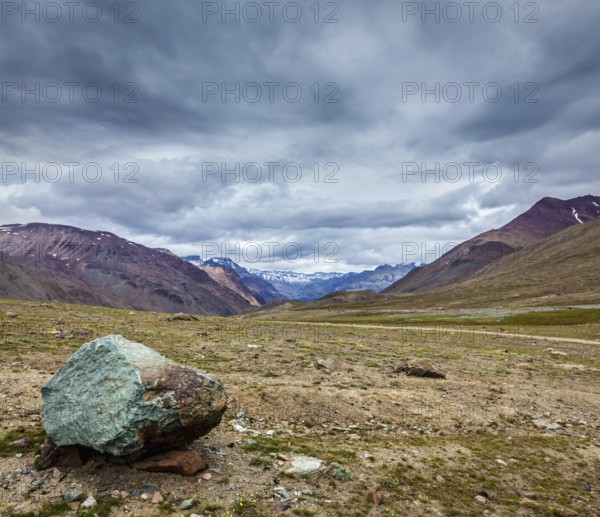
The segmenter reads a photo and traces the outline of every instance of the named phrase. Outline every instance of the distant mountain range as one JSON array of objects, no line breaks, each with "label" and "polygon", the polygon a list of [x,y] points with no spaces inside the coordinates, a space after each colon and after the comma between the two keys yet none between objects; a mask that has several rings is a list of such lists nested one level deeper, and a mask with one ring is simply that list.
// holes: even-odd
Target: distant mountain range
[{"label": "distant mountain range", "polygon": [[220,268],[235,273],[244,285],[261,304],[268,303],[286,298],[286,296],[278,291],[271,283],[257,275],[253,274],[243,267],[234,262],[228,258],[215,258],[204,261],[197,255],[182,257],[183,259],[208,272],[208,271]]},{"label": "distant mountain range", "polygon": [[198,255],[181,257],[203,269],[210,267],[218,267],[235,271],[249,291],[259,300],[265,303],[285,299],[292,299],[302,301],[312,301],[335,291],[349,291],[370,290],[379,292],[414,269],[419,264],[413,263],[393,265],[382,265],[373,270],[366,270],[360,273],[354,272],[346,273],[330,272],[305,273],[289,271],[246,269],[228,258],[214,258],[203,262]]},{"label": "distant mountain range", "polygon": [[229,286],[166,250],[151,249],[107,232],[90,231],[68,226],[36,223],[0,226],[0,297],[36,301],[56,301],[80,304],[166,312],[184,312],[209,315],[233,315],[260,305],[243,285]]},{"label": "distant mountain range", "polygon": [[382,292],[392,294],[426,292],[438,287],[455,283],[472,277],[485,267],[543,239],[575,225],[579,225],[598,217],[600,213],[600,197],[588,195],[567,200],[546,197],[534,204],[531,208],[500,228],[487,231],[460,244],[436,260],[413,271],[387,288]]},{"label": "distant mountain range", "polygon": [[85,230],[69,226],[35,223],[0,226],[0,297],[36,301],[55,301],[131,309],[227,316],[249,311],[265,305],[297,307],[313,300],[316,308],[366,303],[373,309],[379,304],[394,306],[414,306],[419,303],[429,306],[481,303],[514,299],[522,300],[531,295],[550,300],[568,293],[571,299],[600,302],[599,267],[600,197],[589,195],[568,200],[543,198],[525,212],[500,228],[487,231],[464,242],[430,264],[424,265],[412,263],[380,266],[372,270],[348,273],[331,272],[309,273],[247,269],[227,258],[204,261],[198,256],[179,257],[166,249],[152,249],[106,232]]},{"label": "distant mountain range", "polygon": [[393,315],[395,311],[436,310],[451,308],[468,308],[600,304],[600,198],[596,196],[584,196],[565,201],[553,198],[543,198],[529,209],[499,229],[486,232],[466,241],[432,263],[416,269],[377,295],[371,291],[335,292],[311,302],[280,302],[254,312],[248,317],[290,320],[320,317],[346,317],[350,323],[354,315]]}]

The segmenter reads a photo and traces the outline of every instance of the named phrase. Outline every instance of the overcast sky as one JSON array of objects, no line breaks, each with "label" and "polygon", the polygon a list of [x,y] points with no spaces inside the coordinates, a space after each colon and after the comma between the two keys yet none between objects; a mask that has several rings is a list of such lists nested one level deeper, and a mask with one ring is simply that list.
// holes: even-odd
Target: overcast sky
[{"label": "overcast sky", "polygon": [[600,143],[600,3],[596,0],[521,2],[404,2],[388,0],[324,2],[234,2],[168,1],[33,3],[3,2],[0,32],[2,182],[0,186],[1,224],[35,222],[62,223],[90,229],[107,230],[152,247],[166,247],[179,254],[226,255],[247,266],[308,271],[360,270],[384,263],[432,260],[449,244],[502,225],[544,196],[567,198],[600,193],[599,155]]}]

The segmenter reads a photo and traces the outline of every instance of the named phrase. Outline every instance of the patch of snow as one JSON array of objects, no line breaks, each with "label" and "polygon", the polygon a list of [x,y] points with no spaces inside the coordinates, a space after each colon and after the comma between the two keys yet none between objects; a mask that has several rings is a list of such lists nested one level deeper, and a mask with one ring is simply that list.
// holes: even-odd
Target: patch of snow
[{"label": "patch of snow", "polygon": [[571,207],[572,208],[572,212],[576,220],[581,224],[583,224],[583,220],[582,222],[575,208]]},{"label": "patch of snow", "polygon": [[592,202],[595,206],[600,208],[600,204],[599,206],[596,202]]}]

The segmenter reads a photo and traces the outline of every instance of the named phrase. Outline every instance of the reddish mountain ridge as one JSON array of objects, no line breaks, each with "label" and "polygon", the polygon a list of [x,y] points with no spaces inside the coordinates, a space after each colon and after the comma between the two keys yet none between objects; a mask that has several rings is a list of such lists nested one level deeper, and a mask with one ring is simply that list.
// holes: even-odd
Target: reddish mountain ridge
[{"label": "reddish mountain ridge", "polygon": [[415,269],[382,292],[391,294],[425,292],[441,286],[464,280],[469,278],[486,266],[529,245],[575,225],[582,224],[600,216],[600,197],[588,195],[568,200],[564,200],[548,197],[543,198],[525,212],[498,229],[490,230],[464,242],[424,267]]},{"label": "reddish mountain ridge", "polygon": [[109,232],[90,231],[68,226],[37,223],[0,226],[0,297],[38,301],[56,300],[62,302],[164,312],[181,312],[210,315],[232,315],[252,308],[252,294],[246,291],[242,294],[214,280],[210,275],[168,251],[152,249],[119,237]]}]

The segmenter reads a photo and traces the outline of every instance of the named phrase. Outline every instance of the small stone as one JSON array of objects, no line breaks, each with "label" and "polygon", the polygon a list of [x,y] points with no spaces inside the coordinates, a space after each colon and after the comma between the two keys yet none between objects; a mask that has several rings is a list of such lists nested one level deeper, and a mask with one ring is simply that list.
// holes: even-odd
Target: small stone
[{"label": "small stone", "polygon": [[502,466],[505,467],[509,465],[504,461],[500,459],[496,459],[496,463],[497,463]]},{"label": "small stone", "polygon": [[181,504],[180,503],[179,508],[183,510],[187,510],[192,508],[195,506],[196,502],[196,500],[194,499],[189,499],[182,501]]},{"label": "small stone", "polygon": [[329,372],[338,371],[344,369],[344,363],[337,359],[318,359],[314,364],[315,368]]},{"label": "small stone", "polygon": [[290,461],[290,457],[281,453],[278,453],[276,457],[277,460],[283,461],[285,462]]},{"label": "small stone", "polygon": [[156,491],[153,495],[151,499],[151,503],[154,504],[158,504],[163,502],[164,500],[160,492]]},{"label": "small stone", "polygon": [[256,445],[256,440],[249,438],[245,438],[247,439],[242,440],[243,445],[250,446]]},{"label": "small stone", "polygon": [[142,490],[149,493],[153,493],[158,491],[159,489],[157,486],[153,485],[144,485],[146,486],[142,486]]},{"label": "small stone", "polygon": [[441,484],[445,483],[445,478],[440,475],[437,475],[436,477],[436,481]]},{"label": "small stone", "polygon": [[62,471],[55,467],[54,467],[52,471],[52,474],[53,478],[59,481],[61,481],[65,476],[65,475]]},{"label": "small stone", "polygon": [[407,372],[407,376],[414,376],[428,378],[439,378],[446,379],[446,374],[441,372],[434,368],[432,364],[428,361],[420,361],[415,364],[411,366]]},{"label": "small stone", "polygon": [[10,446],[15,447],[29,447],[33,444],[32,440],[26,437],[22,438],[14,441],[10,443]]},{"label": "small stone", "polygon": [[476,496],[475,497],[475,501],[480,504],[484,505],[487,504],[487,498],[483,496],[479,495],[478,495]]},{"label": "small stone", "polygon": [[6,312],[6,317],[11,318],[15,318],[19,315],[17,313],[13,312]]},{"label": "small stone", "polygon": [[85,509],[94,507],[98,504],[97,503],[96,499],[92,496],[91,495],[85,499],[82,503],[80,507]]},{"label": "small stone", "polygon": [[201,480],[202,479],[206,481],[210,480],[212,477],[212,475],[209,471],[201,476]]},{"label": "small stone", "polygon": [[568,508],[564,508],[562,513],[563,515],[563,517],[577,517],[580,515],[575,511],[573,510]]},{"label": "small stone", "polygon": [[289,510],[292,507],[288,504],[284,503],[278,503],[272,508],[277,511],[281,511],[281,512]]},{"label": "small stone", "polygon": [[121,499],[125,499],[129,497],[129,492],[125,491],[120,491],[119,494],[121,498]]},{"label": "small stone", "polygon": [[524,498],[531,499],[536,499],[536,493],[529,491],[518,491],[518,495]]},{"label": "small stone", "polygon": [[83,492],[79,489],[75,489],[67,493],[63,498],[65,502],[69,503],[81,500],[83,496]]},{"label": "small stone", "polygon": [[515,366],[516,368],[526,370],[531,370],[535,369],[533,365],[529,363],[517,363]]},{"label": "small stone", "polygon": [[377,491],[372,491],[367,494],[367,497],[368,501],[372,503],[373,505],[378,506],[382,504],[382,495]]},{"label": "small stone", "polygon": [[311,477],[319,473],[324,468],[324,461],[316,458],[302,455],[294,455],[291,460],[291,466],[285,470],[285,474],[297,474],[303,477]]},{"label": "small stone", "polygon": [[141,499],[145,501],[146,501],[151,498],[150,497],[147,493],[142,493],[140,496]]},{"label": "small stone", "polygon": [[23,453],[19,453],[15,454],[16,459],[17,458],[19,458],[23,457]]}]

